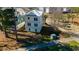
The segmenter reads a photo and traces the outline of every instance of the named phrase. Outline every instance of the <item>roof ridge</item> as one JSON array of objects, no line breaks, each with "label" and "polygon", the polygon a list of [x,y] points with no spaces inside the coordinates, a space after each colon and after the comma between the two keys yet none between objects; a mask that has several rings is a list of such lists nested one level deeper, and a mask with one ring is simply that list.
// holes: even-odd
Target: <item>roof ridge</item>
[{"label": "roof ridge", "polygon": [[41,14],[41,12],[40,11],[35,9],[36,10],[33,10],[27,13],[27,15],[33,13],[38,16],[42,15]]}]

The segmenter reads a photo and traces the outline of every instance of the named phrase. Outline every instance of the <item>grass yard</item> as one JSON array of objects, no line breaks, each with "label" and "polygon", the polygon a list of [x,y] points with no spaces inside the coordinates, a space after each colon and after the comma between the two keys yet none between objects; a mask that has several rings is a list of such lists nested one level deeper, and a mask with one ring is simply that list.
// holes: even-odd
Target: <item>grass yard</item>
[{"label": "grass yard", "polygon": [[52,39],[47,35],[43,35],[41,39],[43,41],[49,41],[47,42],[54,40]]},{"label": "grass yard", "polygon": [[68,43],[61,43],[57,45],[53,46],[46,47],[44,48],[36,49],[36,51],[79,51],[79,46],[78,48],[79,44],[79,43],[75,41],[71,41]]},{"label": "grass yard", "polygon": [[79,46],[79,43],[75,41],[70,41],[68,44],[71,46]]},{"label": "grass yard", "polygon": [[68,46],[64,44],[63,45],[61,44],[57,44],[59,45],[51,46],[39,49],[36,49],[36,51],[72,51],[72,49]]}]

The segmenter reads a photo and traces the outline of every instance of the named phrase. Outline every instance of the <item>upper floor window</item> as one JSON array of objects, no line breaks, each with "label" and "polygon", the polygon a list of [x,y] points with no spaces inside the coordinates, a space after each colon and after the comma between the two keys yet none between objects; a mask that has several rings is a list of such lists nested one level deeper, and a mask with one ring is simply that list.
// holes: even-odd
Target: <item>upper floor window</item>
[{"label": "upper floor window", "polygon": [[34,26],[37,27],[39,25],[35,23]]},{"label": "upper floor window", "polygon": [[31,23],[27,23],[28,26],[31,26]]},{"label": "upper floor window", "polygon": [[27,18],[30,19],[30,17]]},{"label": "upper floor window", "polygon": [[38,21],[38,18],[34,18],[34,21]]}]

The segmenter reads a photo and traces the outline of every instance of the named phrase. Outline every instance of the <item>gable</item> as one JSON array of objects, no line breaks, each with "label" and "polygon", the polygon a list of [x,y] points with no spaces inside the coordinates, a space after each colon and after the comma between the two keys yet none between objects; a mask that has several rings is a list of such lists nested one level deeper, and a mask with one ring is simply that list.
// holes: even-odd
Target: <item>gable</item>
[{"label": "gable", "polygon": [[26,12],[26,16],[41,16],[42,14],[42,12],[37,10],[33,10],[31,11],[27,13]]},{"label": "gable", "polygon": [[36,14],[32,12],[29,12],[25,15],[30,16],[38,16]]}]

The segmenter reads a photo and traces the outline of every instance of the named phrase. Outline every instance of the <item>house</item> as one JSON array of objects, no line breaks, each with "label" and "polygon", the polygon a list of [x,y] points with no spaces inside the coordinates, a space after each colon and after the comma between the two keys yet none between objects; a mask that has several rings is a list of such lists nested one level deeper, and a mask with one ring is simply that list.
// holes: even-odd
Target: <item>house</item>
[{"label": "house", "polygon": [[44,12],[44,7],[37,7],[37,10]]},{"label": "house", "polygon": [[24,20],[25,11],[21,8],[15,8],[15,13],[17,18],[16,22],[17,26],[17,30],[18,30],[24,26],[25,24],[25,18]]},{"label": "house", "polygon": [[[16,24],[17,26],[16,27],[18,31],[21,27],[23,27],[25,23],[24,16],[26,12],[24,11],[25,10],[19,7],[14,7],[15,11],[15,16],[17,17],[16,20]],[[3,7],[2,10],[9,9],[12,7]]]},{"label": "house", "polygon": [[61,12],[62,12],[62,8],[60,7],[50,7],[45,9],[49,11],[49,13]]},{"label": "house", "polygon": [[70,13],[71,11],[71,9],[66,7],[63,7],[63,13]]},{"label": "house", "polygon": [[42,13],[43,15],[42,11],[37,10],[33,10],[31,11],[27,13],[26,12],[25,19],[25,27],[26,31],[33,32],[40,32],[42,28],[43,24],[43,18]]},{"label": "house", "polygon": [[38,7],[38,9],[44,13],[49,13],[49,7]]},{"label": "house", "polygon": [[48,13],[52,13],[61,12],[59,13],[66,12],[70,12],[70,8],[64,7],[45,7],[45,12]]},{"label": "house", "polygon": [[[16,26],[17,30],[18,30],[24,26],[25,24],[25,14],[31,9],[24,7],[14,7],[15,11],[15,16],[17,17],[16,22],[17,28]],[[10,7],[4,7],[3,10],[12,8]]]},{"label": "house", "polygon": [[49,13],[62,12],[69,12],[71,10],[69,8],[65,7],[38,7],[39,8],[36,8],[44,13]]}]

